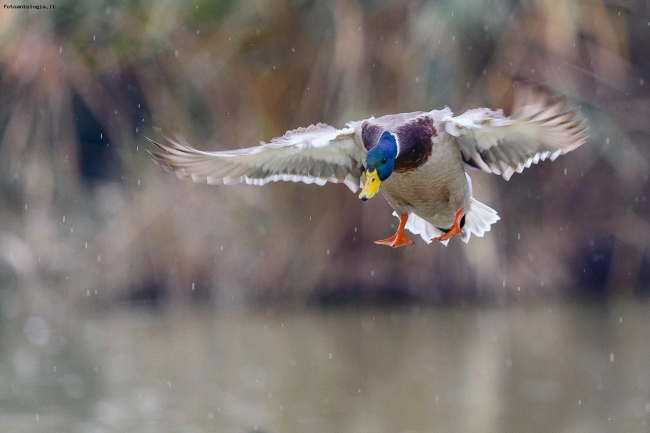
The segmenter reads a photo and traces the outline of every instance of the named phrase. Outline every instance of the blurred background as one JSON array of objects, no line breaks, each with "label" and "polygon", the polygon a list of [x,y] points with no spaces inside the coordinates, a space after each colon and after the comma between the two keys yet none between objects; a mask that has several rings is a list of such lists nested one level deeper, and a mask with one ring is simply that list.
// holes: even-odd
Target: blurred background
[{"label": "blurred background", "polygon": [[[5,7],[29,4],[16,0],[0,10],[0,431],[391,432],[647,431],[650,420],[650,206],[648,202],[650,165],[650,2],[640,0],[466,0],[460,1],[300,0],[92,1],[53,0],[54,9],[24,10]],[[448,107],[457,113],[477,107],[510,108],[513,81],[546,82],[555,93],[565,93],[588,121],[590,138],[586,145],[552,163],[541,162],[506,182],[497,176],[471,171],[476,198],[497,210],[502,218],[483,239],[427,245],[418,237],[410,248],[389,249],[371,243],[394,233],[397,222],[384,199],[362,202],[344,186],[280,183],[263,186],[208,186],[180,180],[155,165],[147,153],[154,126],[182,135],[199,150],[219,150],[253,146],[297,127],[322,122],[337,126],[373,115]]]}]

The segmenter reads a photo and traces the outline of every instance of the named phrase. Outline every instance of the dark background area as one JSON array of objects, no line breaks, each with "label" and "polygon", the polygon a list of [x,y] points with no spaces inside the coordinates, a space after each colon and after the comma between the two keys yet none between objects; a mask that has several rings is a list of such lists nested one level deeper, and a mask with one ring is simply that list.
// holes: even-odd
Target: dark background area
[{"label": "dark background area", "polygon": [[[90,290],[103,305],[130,299],[186,303],[197,297],[217,304],[286,303],[293,305],[359,300],[414,300],[431,303],[477,298],[500,301],[579,296],[600,297],[648,293],[649,278],[648,173],[650,33],[647,2],[456,1],[366,1],[279,1],[165,3],[59,2],[54,10],[3,10],[0,58],[0,152],[2,281],[39,283],[76,300]],[[477,197],[497,210],[503,218],[487,236],[464,245],[456,240],[446,247],[421,243],[394,251],[371,243],[393,232],[396,221],[382,199],[363,204],[341,185],[272,184],[260,189],[252,186],[212,187],[182,182],[152,164],[146,152],[153,125],[181,134],[197,148],[213,150],[252,146],[294,128],[322,121],[341,127],[349,120],[397,112],[450,107],[456,112],[480,106],[509,109],[513,82],[524,79],[548,83],[555,93],[566,92],[590,123],[589,143],[554,163],[544,162],[507,181],[472,171]]]}]

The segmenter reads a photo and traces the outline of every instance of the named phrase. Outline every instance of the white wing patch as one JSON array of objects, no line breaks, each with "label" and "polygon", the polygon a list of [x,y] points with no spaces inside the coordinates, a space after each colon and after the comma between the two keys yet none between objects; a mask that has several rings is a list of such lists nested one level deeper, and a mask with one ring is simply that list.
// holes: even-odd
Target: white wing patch
[{"label": "white wing patch", "polygon": [[365,152],[355,141],[355,129],[351,128],[338,129],[324,124],[319,124],[290,131],[284,135],[255,147],[225,151],[210,152],[194,149],[181,138],[172,139],[159,130],[156,131],[170,144],[165,145],[149,140],[163,152],[150,152],[156,162],[167,170],[175,172],[180,179],[190,177],[194,182],[206,182],[210,184],[235,184],[244,183],[256,185],[263,185],[269,182],[284,181],[303,182],[309,184],[323,185],[328,182],[343,183],[356,192],[360,186],[360,180]]}]

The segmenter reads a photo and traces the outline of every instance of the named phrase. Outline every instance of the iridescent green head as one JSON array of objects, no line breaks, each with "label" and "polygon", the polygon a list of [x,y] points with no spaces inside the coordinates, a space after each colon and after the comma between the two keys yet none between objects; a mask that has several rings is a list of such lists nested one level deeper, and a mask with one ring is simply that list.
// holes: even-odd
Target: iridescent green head
[{"label": "iridescent green head", "polygon": [[380,184],[387,179],[393,173],[395,160],[398,154],[398,143],[395,135],[385,130],[380,137],[376,145],[369,150],[366,156],[366,169],[365,173],[366,179],[364,186],[359,196],[360,199],[364,201],[374,196],[378,191]]}]

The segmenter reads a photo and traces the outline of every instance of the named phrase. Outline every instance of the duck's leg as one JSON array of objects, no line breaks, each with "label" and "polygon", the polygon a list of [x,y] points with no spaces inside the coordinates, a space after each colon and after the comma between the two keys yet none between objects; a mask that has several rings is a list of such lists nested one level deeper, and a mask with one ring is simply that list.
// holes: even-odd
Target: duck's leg
[{"label": "duck's leg", "polygon": [[454,236],[462,233],[462,230],[460,226],[462,220],[464,216],[464,209],[462,208],[457,211],[455,219],[453,224],[450,230],[446,233],[433,239],[433,241],[443,241],[449,239]]},{"label": "duck's leg", "polygon": [[400,221],[399,226],[395,234],[389,238],[382,240],[378,240],[373,243],[377,244],[386,245],[390,246],[394,248],[402,246],[414,244],[404,233],[404,229],[409,215],[405,213],[400,216]]}]

